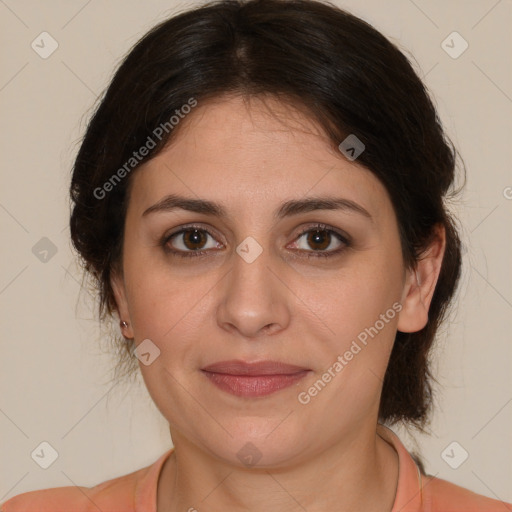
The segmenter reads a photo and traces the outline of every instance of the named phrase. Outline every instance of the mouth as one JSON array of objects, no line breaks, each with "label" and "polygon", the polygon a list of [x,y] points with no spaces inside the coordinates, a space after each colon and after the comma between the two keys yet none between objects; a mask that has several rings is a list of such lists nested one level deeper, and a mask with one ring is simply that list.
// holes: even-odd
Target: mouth
[{"label": "mouth", "polygon": [[259,397],[271,394],[295,384],[305,377],[311,370],[300,366],[287,364],[276,361],[263,361],[251,363],[239,360],[232,360],[211,364],[201,369],[204,375],[217,387],[224,391],[237,396],[252,397]]}]

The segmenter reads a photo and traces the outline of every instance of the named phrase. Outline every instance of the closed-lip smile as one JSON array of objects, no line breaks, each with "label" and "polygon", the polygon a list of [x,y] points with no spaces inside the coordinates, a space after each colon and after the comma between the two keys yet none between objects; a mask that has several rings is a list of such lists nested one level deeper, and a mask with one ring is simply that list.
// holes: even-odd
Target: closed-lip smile
[{"label": "closed-lip smile", "polygon": [[277,361],[268,360],[253,362],[248,362],[241,360],[229,360],[218,362],[205,366],[201,370],[211,382],[221,389],[236,396],[255,397],[265,396],[290,386],[303,378],[311,370],[307,368]]}]

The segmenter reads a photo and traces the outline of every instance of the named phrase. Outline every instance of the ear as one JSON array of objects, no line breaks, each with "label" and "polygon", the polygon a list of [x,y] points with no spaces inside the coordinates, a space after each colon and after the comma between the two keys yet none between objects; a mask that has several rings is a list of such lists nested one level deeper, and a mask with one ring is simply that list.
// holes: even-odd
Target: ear
[{"label": "ear", "polygon": [[434,229],[432,241],[423,253],[414,269],[407,269],[401,304],[402,304],[402,309],[399,314],[397,328],[400,332],[416,332],[424,328],[428,321],[428,312],[440,272],[446,244],[446,235],[444,226],[438,224]]},{"label": "ear", "polygon": [[128,303],[126,297],[126,292],[123,275],[118,271],[114,269],[111,273],[110,282],[115,298],[117,307],[117,310],[120,320],[128,323],[128,327],[121,327],[122,334],[126,338],[134,338],[134,334],[131,319],[129,314]]}]

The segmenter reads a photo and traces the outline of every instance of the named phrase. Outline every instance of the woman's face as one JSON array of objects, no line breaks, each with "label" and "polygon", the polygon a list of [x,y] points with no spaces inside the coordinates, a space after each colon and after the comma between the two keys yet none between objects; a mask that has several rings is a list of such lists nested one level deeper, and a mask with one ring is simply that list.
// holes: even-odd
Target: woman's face
[{"label": "woman's face", "polygon": [[[170,424],[174,443],[182,438],[222,460],[241,465],[245,461],[271,466],[299,461],[320,452],[363,428],[375,428],[383,378],[397,328],[418,330],[425,318],[403,303],[410,300],[412,281],[403,265],[396,217],[386,190],[372,173],[333,151],[311,121],[274,100],[267,100],[286,125],[270,114],[255,97],[248,106],[235,97],[199,106],[181,123],[187,123],[170,146],[133,174],[124,234],[123,275],[112,278],[120,315],[131,324],[124,333],[143,346],[137,350],[141,372],[154,402]],[[204,372],[206,366],[232,359],[249,362],[274,361],[296,366],[305,371],[286,370],[278,377],[232,376]],[[164,199],[171,194],[195,202],[197,211],[175,207]],[[203,200],[218,206],[222,215],[200,206]],[[336,208],[310,202],[314,199],[339,202]]]}]

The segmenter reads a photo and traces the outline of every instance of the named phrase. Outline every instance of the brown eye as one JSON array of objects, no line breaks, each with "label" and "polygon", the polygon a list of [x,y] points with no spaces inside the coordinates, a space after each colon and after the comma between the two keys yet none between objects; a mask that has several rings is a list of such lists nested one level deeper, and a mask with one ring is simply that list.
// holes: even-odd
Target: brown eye
[{"label": "brown eye", "polygon": [[[170,252],[181,253],[193,253],[197,251],[201,251],[206,249],[210,249],[218,247],[210,233],[203,229],[193,228],[186,228],[168,237],[165,243],[166,246]],[[209,243],[208,238],[211,238],[213,241]]]},{"label": "brown eye", "polygon": [[207,237],[204,232],[196,229],[191,230],[187,230],[182,233],[183,237],[183,243],[187,248],[191,250],[195,250],[203,248],[203,247],[206,242]]},{"label": "brown eye", "polygon": [[309,232],[306,240],[310,247],[316,250],[325,250],[330,244],[331,238],[331,234],[324,230],[315,230]]},{"label": "brown eye", "polygon": [[[221,249],[224,245],[216,241],[213,235],[207,230],[200,227],[192,226],[188,226],[164,238],[160,243],[163,247],[166,253],[175,256],[189,257],[196,256],[205,256],[212,255],[210,249]],[[298,249],[308,257],[326,257],[338,255],[351,245],[350,239],[332,228],[322,225],[317,225],[302,232],[296,240],[294,248]],[[302,238],[305,242],[299,242]]]},{"label": "brown eye", "polygon": [[[340,246],[348,245],[347,241],[340,235],[332,230],[323,228],[314,228],[306,231],[301,234],[298,239],[297,246],[298,249],[310,252],[329,253],[336,253],[340,248]],[[302,238],[305,243],[299,242]]]}]

